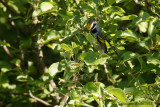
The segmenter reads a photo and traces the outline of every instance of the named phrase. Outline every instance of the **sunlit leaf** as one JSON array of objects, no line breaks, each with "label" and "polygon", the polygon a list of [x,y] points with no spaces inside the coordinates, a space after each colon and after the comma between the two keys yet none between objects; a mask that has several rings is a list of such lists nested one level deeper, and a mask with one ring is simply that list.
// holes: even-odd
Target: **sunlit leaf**
[{"label": "sunlit leaf", "polygon": [[80,48],[79,44],[78,46],[74,41],[72,44],[74,46],[72,46],[74,54],[77,54]]},{"label": "sunlit leaf", "polygon": [[147,63],[148,63],[151,64],[149,63],[156,64],[160,64],[160,60],[152,56],[148,56],[147,59]]},{"label": "sunlit leaf", "polygon": [[126,103],[126,96],[122,89],[119,88],[107,87],[106,90],[108,93],[112,94],[123,103]]},{"label": "sunlit leaf", "polygon": [[160,45],[160,36],[158,35],[156,35],[156,40]]},{"label": "sunlit leaf", "polygon": [[73,13],[69,12],[70,11],[60,10],[58,13],[59,15],[65,19],[69,19],[68,20],[72,18],[73,17]]},{"label": "sunlit leaf", "polygon": [[112,14],[116,14],[120,16],[121,16],[125,13],[124,9],[120,8],[122,7],[116,6],[110,6],[104,9],[106,13]]},{"label": "sunlit leaf", "polygon": [[159,84],[160,82],[160,76],[157,76],[155,79],[156,83]]},{"label": "sunlit leaf", "polygon": [[10,47],[10,44],[0,40],[0,45],[4,46],[2,45],[4,45],[8,47]]},{"label": "sunlit leaf", "polygon": [[29,75],[19,75],[18,77],[17,75],[17,80],[21,82],[33,81],[33,78],[28,76]]},{"label": "sunlit leaf", "polygon": [[127,16],[123,16],[119,18],[122,20],[132,20],[136,18],[138,16],[134,15],[129,15]]},{"label": "sunlit leaf", "polygon": [[42,12],[41,9],[37,9],[33,11],[32,16],[32,17],[36,17]]},{"label": "sunlit leaf", "polygon": [[142,22],[138,24],[138,26],[140,30],[140,32],[145,33],[147,31],[148,27],[148,22]]},{"label": "sunlit leaf", "polygon": [[63,43],[63,45],[62,43],[60,47],[65,50],[67,51],[71,51],[72,49],[73,48],[69,45]]},{"label": "sunlit leaf", "polygon": [[43,2],[40,4],[40,8],[42,11],[46,11],[49,10],[53,8],[53,6],[51,2]]},{"label": "sunlit leaf", "polygon": [[116,3],[121,3],[129,0],[116,0]]},{"label": "sunlit leaf", "polygon": [[16,84],[9,84],[8,89],[11,89],[12,90],[16,88]]},{"label": "sunlit leaf", "polygon": [[51,75],[50,76],[54,77],[57,73],[62,72],[61,70],[62,68],[61,63],[60,65],[58,61],[57,63],[53,63],[49,68],[49,72],[47,72]]},{"label": "sunlit leaf", "polygon": [[154,32],[155,34],[155,24],[154,26],[155,19],[154,19],[150,21],[149,24],[148,30],[148,34],[150,37],[153,36]]},{"label": "sunlit leaf", "polygon": [[114,39],[123,38],[124,38],[125,41],[132,41],[130,42],[135,41],[139,41],[139,36],[137,34],[130,30],[124,30],[126,31],[121,31],[117,32],[115,36],[114,35]]},{"label": "sunlit leaf", "polygon": [[97,97],[99,96],[103,96],[102,95],[100,91],[100,87],[103,88],[104,86],[105,85],[99,82],[94,82],[96,83],[92,82],[88,82],[83,88],[84,91]]},{"label": "sunlit leaf", "polygon": [[[119,63],[120,61],[121,63],[129,60],[133,58],[136,58],[137,56],[137,54],[129,51],[126,52],[125,52],[121,55],[121,59],[119,59]],[[140,58],[139,60],[141,61]]]}]

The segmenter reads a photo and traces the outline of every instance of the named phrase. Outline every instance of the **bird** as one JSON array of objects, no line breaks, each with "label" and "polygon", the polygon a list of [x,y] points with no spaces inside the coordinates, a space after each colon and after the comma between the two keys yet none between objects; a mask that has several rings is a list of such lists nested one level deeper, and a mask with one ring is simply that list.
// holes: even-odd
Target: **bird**
[{"label": "bird", "polygon": [[107,47],[105,42],[105,38],[103,36],[101,32],[101,30],[99,26],[95,20],[89,20],[87,23],[86,27],[89,31],[89,33],[93,34],[97,40],[101,48],[104,53],[107,53]]}]

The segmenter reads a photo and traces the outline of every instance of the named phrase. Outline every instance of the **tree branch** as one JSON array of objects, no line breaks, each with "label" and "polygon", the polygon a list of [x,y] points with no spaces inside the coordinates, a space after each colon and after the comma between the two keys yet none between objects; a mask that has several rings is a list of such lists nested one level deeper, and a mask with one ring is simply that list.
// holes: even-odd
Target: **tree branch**
[{"label": "tree branch", "polygon": [[42,103],[47,106],[54,106],[50,104],[45,101],[34,96],[30,90],[29,91],[29,96],[37,101]]},{"label": "tree branch", "polygon": [[24,73],[25,70],[25,66],[24,53],[22,48],[21,50],[20,43],[20,37],[18,29],[17,30],[15,22],[16,21],[12,20],[12,16],[13,15],[9,14],[9,18],[11,22],[10,21],[11,28],[12,26],[14,33],[15,31],[16,39],[17,43],[19,47],[20,56],[21,64],[21,68]]},{"label": "tree branch", "polygon": [[65,105],[67,102],[69,98],[69,93],[66,93],[62,100],[61,101],[62,106],[66,106]]},{"label": "tree branch", "polygon": [[43,60],[43,53],[41,49],[41,45],[38,45],[37,41],[39,40],[40,36],[40,34],[36,35],[38,36],[32,36],[32,49],[34,57],[34,61],[37,67],[41,74],[45,73],[43,72],[48,72],[47,66],[46,68],[44,61]]},{"label": "tree branch", "polygon": [[[43,58],[43,52],[41,48],[42,48],[42,45],[38,44],[38,40],[40,39],[41,35],[42,34],[37,34],[39,35],[32,35],[32,50],[34,58],[34,63],[35,63],[38,70],[41,74],[46,73],[44,72],[48,72],[48,69],[45,64]],[[34,20],[34,25],[33,25],[35,29],[36,26],[36,29],[40,30],[40,27],[38,23],[38,17],[36,17],[32,20]],[[54,81],[52,80],[50,80],[50,83],[54,90],[56,91],[57,89],[57,87]],[[56,97],[53,98],[58,102],[59,102],[60,98],[58,94]]]}]

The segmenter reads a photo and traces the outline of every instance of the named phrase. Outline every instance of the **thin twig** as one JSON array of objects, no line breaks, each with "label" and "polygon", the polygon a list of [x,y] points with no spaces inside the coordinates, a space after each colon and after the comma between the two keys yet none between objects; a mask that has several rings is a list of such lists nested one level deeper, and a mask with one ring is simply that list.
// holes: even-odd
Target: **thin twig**
[{"label": "thin twig", "polygon": [[[10,59],[13,59],[14,58],[10,51],[6,45],[3,45],[3,48],[5,52],[7,55],[7,57],[8,55]],[[6,42],[5,39],[4,42]]]},{"label": "thin twig", "polygon": [[109,72],[107,68],[106,64],[104,64],[105,73],[108,74]]},{"label": "thin twig", "polygon": [[[12,7],[8,5],[6,1],[2,0],[0,0],[1,3],[9,10],[11,14],[9,14],[9,18],[11,22],[10,21],[11,27],[12,27],[14,32],[15,32],[17,44],[18,44],[20,53],[21,64],[21,68],[24,73],[25,70],[25,66],[24,53],[22,49],[20,47],[20,37],[19,32],[17,28],[14,20],[12,20],[12,15],[13,15],[17,16],[18,14]],[[6,49],[8,48],[4,47],[3,47],[6,53],[8,51]]]},{"label": "thin twig", "polygon": [[109,75],[109,72],[107,68],[106,64],[103,64],[106,75],[107,80],[109,80],[108,73]]},{"label": "thin twig", "polygon": [[43,100],[38,98],[34,96],[30,90],[29,91],[29,96],[37,101],[42,103],[47,106],[52,106],[52,105]]},{"label": "thin twig", "polygon": [[66,93],[61,102],[62,105],[60,106],[64,107],[67,102],[69,98],[69,93]]},{"label": "thin twig", "polygon": [[21,64],[21,68],[24,73],[25,70],[25,66],[24,53],[23,49],[21,49],[20,44],[20,40],[21,42],[19,32],[17,28],[14,20],[12,20],[12,16],[13,15],[9,14],[9,18],[11,22],[10,21],[11,27],[12,27],[14,32],[15,32],[16,38],[17,43],[19,47],[20,56]]},{"label": "thin twig", "polygon": [[[114,83],[110,80],[109,76],[109,72],[107,68],[106,64],[102,65],[104,66],[105,74],[106,72],[106,77],[107,81],[112,83],[112,84]],[[107,61],[108,61],[108,60],[107,59]]]}]

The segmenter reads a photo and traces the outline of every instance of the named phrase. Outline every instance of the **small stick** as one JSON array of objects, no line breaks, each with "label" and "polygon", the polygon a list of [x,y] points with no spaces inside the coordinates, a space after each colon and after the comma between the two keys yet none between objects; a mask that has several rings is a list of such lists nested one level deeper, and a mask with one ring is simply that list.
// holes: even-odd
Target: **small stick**
[{"label": "small stick", "polygon": [[109,72],[106,65],[104,64],[105,73],[108,74]]},{"label": "small stick", "polygon": [[37,101],[42,103],[47,106],[52,106],[52,105],[43,100],[38,98],[34,96],[30,90],[29,91],[29,96]]},{"label": "small stick", "polygon": [[[10,51],[6,45],[3,45],[3,48],[6,54],[12,59],[14,58]],[[4,40],[4,42],[5,42],[5,41]]]}]

